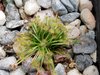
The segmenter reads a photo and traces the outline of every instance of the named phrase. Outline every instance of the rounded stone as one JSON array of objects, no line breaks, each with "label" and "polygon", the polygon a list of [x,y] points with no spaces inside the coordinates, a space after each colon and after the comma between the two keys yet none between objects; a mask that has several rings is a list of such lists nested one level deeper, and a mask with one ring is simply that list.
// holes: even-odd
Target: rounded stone
[{"label": "rounded stone", "polygon": [[83,75],[76,69],[72,69],[66,74],[69,75]]},{"label": "rounded stone", "polygon": [[14,1],[16,5],[16,6],[20,8],[23,4],[22,0],[14,0]]},{"label": "rounded stone", "polygon": [[6,17],[4,12],[0,10],[0,26],[4,25],[6,21]]}]

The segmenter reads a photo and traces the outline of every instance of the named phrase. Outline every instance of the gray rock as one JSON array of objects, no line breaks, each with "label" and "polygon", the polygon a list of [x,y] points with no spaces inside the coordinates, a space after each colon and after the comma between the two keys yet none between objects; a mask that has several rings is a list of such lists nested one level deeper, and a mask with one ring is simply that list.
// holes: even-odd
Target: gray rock
[{"label": "gray rock", "polygon": [[9,31],[6,27],[7,26],[0,26],[0,37]]},{"label": "gray rock", "polygon": [[75,44],[74,44],[73,48],[73,52],[77,54],[81,53],[84,54],[85,53],[86,54],[90,54],[94,52],[96,50],[97,46],[96,42],[92,39],[85,36],[81,36],[83,37],[80,37],[79,42],[81,43]]},{"label": "gray rock", "polygon": [[7,22],[13,20],[20,20],[20,16],[18,10],[13,3],[8,3],[6,7],[5,11],[7,18],[6,17]]},{"label": "gray rock", "polygon": [[0,69],[3,70],[11,70],[15,69],[15,66],[13,65],[17,64],[17,61],[15,57],[13,56],[9,57],[7,57],[3,59],[0,60]]},{"label": "gray rock", "polygon": [[56,70],[57,75],[66,75],[65,69],[63,65],[60,63],[56,65],[58,66],[55,67],[55,72]]},{"label": "gray rock", "polygon": [[51,0],[37,0],[37,3],[44,8],[50,8],[51,6]]},{"label": "gray rock", "polygon": [[58,13],[58,15],[63,15],[68,13],[67,9],[65,7],[60,1],[61,0],[52,0],[52,8],[55,13]]},{"label": "gray rock", "polygon": [[82,71],[89,66],[93,64],[91,57],[88,55],[77,55],[75,58],[75,62],[79,71]]},{"label": "gray rock", "polygon": [[10,29],[13,29],[21,26],[28,22],[27,20],[18,20],[20,21],[16,20],[12,20],[12,21],[6,23],[6,27]]},{"label": "gray rock", "polygon": [[86,33],[86,36],[92,39],[96,39],[95,38],[96,34],[95,36],[95,31],[91,30],[90,30]]},{"label": "gray rock", "polygon": [[4,58],[6,56],[6,52],[4,51],[3,47],[0,47],[0,59]]},{"label": "gray rock", "polygon": [[15,3],[17,7],[20,7],[18,8],[22,7],[23,3],[22,0],[14,0]]},{"label": "gray rock", "polygon": [[71,13],[60,16],[60,19],[63,21],[61,22],[68,23],[69,23],[73,21],[79,17],[79,13],[78,12],[75,12]]},{"label": "gray rock", "polygon": [[0,26],[3,26],[4,25],[6,21],[6,17],[4,12],[0,10]]},{"label": "gray rock", "polygon": [[74,7],[73,6],[70,2],[69,0],[61,0],[62,4],[68,9],[68,12],[73,12],[74,11]]},{"label": "gray rock", "polygon": [[9,75],[9,72],[2,70],[0,70],[0,75]]}]

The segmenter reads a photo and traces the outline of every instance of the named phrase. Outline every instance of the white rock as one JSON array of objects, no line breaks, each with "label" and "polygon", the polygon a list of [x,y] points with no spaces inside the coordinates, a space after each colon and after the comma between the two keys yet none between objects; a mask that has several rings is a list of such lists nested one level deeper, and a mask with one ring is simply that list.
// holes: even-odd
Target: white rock
[{"label": "white rock", "polygon": [[66,74],[69,75],[82,75],[77,69],[73,69],[71,70]]},{"label": "white rock", "polygon": [[6,21],[6,17],[3,11],[0,10],[0,26],[4,25]]},{"label": "white rock", "polygon": [[15,57],[13,56],[9,57],[7,57],[3,59],[0,60],[0,69],[8,70],[12,70],[15,69],[15,64],[17,64],[17,61]]},{"label": "white rock", "polygon": [[95,52],[90,55],[94,63],[95,62],[96,64],[97,60],[97,49]]},{"label": "white rock", "polygon": [[85,34],[87,31],[87,27],[85,25],[81,25],[79,29],[80,29],[80,33],[81,35],[85,35]]},{"label": "white rock", "polygon": [[32,15],[36,13],[40,8],[41,7],[37,4],[36,0],[28,0],[30,1],[26,1],[24,7],[25,13],[28,15]]},{"label": "white rock", "polygon": [[19,68],[14,71],[10,72],[10,75],[25,75],[25,72],[21,69],[23,68]]},{"label": "white rock", "polygon": [[92,2],[89,0],[80,0],[80,5],[79,3],[80,7],[79,5],[80,12],[81,11],[86,8],[90,10],[91,11],[93,7]]},{"label": "white rock", "polygon": [[9,73],[7,71],[1,70],[0,71],[0,75],[9,75]]},{"label": "white rock", "polygon": [[6,55],[6,53],[3,49],[3,47],[0,47],[0,59],[5,57]]},{"label": "white rock", "polygon": [[83,71],[83,75],[99,75],[99,74],[98,70],[96,66],[93,65],[88,67]]},{"label": "white rock", "polygon": [[22,0],[14,0],[14,1],[16,5],[16,6],[20,8],[23,4]]}]

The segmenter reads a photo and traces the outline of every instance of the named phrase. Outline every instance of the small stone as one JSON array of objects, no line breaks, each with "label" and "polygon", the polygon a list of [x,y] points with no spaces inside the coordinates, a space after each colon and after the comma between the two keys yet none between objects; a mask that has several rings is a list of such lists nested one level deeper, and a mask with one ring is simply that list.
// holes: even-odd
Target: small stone
[{"label": "small stone", "polygon": [[55,68],[55,72],[56,70],[57,75],[66,75],[65,69],[63,65],[60,63],[59,62]]},{"label": "small stone", "polygon": [[96,33],[95,35],[95,31],[91,30],[89,30],[86,34],[86,36],[92,39],[95,39]]},{"label": "small stone", "polygon": [[52,8],[54,12],[61,16],[67,14],[68,12],[64,5],[59,1],[61,0],[52,0]]},{"label": "small stone", "polygon": [[37,0],[37,3],[44,8],[50,8],[51,6],[51,0]]},{"label": "small stone", "polygon": [[6,21],[6,17],[3,11],[0,10],[0,26],[4,25]]},{"label": "small stone", "polygon": [[69,25],[74,26],[78,28],[80,27],[81,21],[78,19],[76,19],[76,20],[70,23]]},{"label": "small stone", "polygon": [[25,13],[28,15],[32,15],[36,13],[40,8],[41,7],[37,4],[36,0],[28,0],[30,1],[26,1],[24,7]]},{"label": "small stone", "polygon": [[60,19],[63,21],[61,22],[68,23],[69,23],[75,20],[79,17],[79,13],[75,12],[71,13],[60,16]]},{"label": "small stone", "polygon": [[0,70],[0,75],[9,75],[9,72],[2,70]]},{"label": "small stone", "polygon": [[86,26],[91,30],[95,28],[96,24],[96,23],[95,19],[93,15],[89,9],[83,9],[80,16],[81,16],[81,19]]},{"label": "small stone", "polygon": [[53,11],[50,9],[46,10],[38,12],[37,12],[35,16],[38,16],[42,22],[46,17],[54,17]]},{"label": "small stone", "polygon": [[93,65],[88,67],[83,71],[83,75],[99,75],[99,72],[96,66]]},{"label": "small stone", "polygon": [[93,5],[91,1],[89,0],[80,0],[79,10],[81,11],[86,8],[90,10],[91,11],[93,7]]},{"label": "small stone", "polygon": [[25,75],[25,72],[21,69],[23,68],[19,68],[14,71],[10,72],[10,75]]},{"label": "small stone", "polygon": [[18,20],[20,21],[16,20],[11,20],[13,21],[7,22],[6,27],[10,29],[13,29],[21,26],[28,22],[27,20]]},{"label": "small stone", "polygon": [[81,36],[79,39],[79,43],[75,44],[74,44],[73,48],[73,52],[77,54],[81,53],[83,54],[86,53],[84,54],[89,54],[93,53],[96,49],[97,48],[97,44],[96,44],[95,40],[94,40],[90,38],[85,36]]},{"label": "small stone", "polygon": [[68,9],[68,12],[73,12],[74,11],[74,7],[73,6],[70,2],[69,0],[61,0],[62,4]]},{"label": "small stone", "polygon": [[97,49],[95,52],[90,55],[94,63],[98,62],[97,61]]},{"label": "small stone", "polygon": [[6,52],[4,51],[3,47],[0,47],[0,59],[4,58],[6,56]]},{"label": "small stone", "polygon": [[75,58],[76,67],[77,67],[79,71],[82,71],[89,66],[93,64],[92,59],[89,55],[76,55]]},{"label": "small stone", "polygon": [[14,0],[14,1],[16,5],[16,6],[20,8],[23,4],[22,0]]},{"label": "small stone", "polygon": [[0,60],[0,69],[3,70],[11,70],[15,69],[15,65],[17,64],[17,60],[16,59],[14,56],[9,56],[11,57],[7,57],[5,58]]},{"label": "small stone", "polygon": [[85,25],[81,25],[79,29],[80,29],[81,35],[85,35],[87,31],[87,27]]},{"label": "small stone", "polygon": [[71,70],[66,74],[69,75],[82,75],[77,69],[73,69]]}]

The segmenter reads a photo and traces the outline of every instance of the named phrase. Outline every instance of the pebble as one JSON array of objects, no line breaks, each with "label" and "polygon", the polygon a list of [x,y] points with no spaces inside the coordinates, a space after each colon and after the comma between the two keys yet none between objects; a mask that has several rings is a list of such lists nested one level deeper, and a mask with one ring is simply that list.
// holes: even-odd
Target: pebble
[{"label": "pebble", "polygon": [[89,0],[80,0],[79,9],[81,11],[86,8],[90,10],[91,11],[93,7],[93,5],[91,1]]},{"label": "pebble", "polygon": [[77,54],[81,53],[83,54],[86,53],[84,54],[89,54],[93,53],[96,49],[97,48],[97,44],[96,44],[95,40],[92,39],[85,36],[81,36],[79,40],[80,43],[74,44],[73,48],[73,52]]},{"label": "pebble", "polygon": [[81,25],[79,29],[80,29],[80,33],[82,36],[85,35],[87,31],[87,27],[85,25]]},{"label": "pebble", "polygon": [[81,21],[78,19],[76,19],[76,20],[70,23],[69,24],[69,25],[74,26],[78,28],[80,27]]},{"label": "pebble", "polygon": [[89,30],[86,34],[86,36],[92,39],[95,39],[96,33],[95,35],[95,31],[91,30]]},{"label": "pebble", "polygon": [[0,26],[3,26],[4,25],[6,21],[6,17],[4,12],[0,10]]},{"label": "pebble", "polygon": [[55,72],[56,70],[57,75],[66,75],[65,69],[63,65],[60,63],[59,62],[55,68]]},{"label": "pebble", "polygon": [[92,59],[89,55],[76,55],[74,61],[75,59],[76,66],[80,72],[81,71],[82,71],[89,66],[93,64]]},{"label": "pebble", "polygon": [[10,75],[25,75],[25,72],[21,69],[23,68],[19,68],[15,70],[11,72],[10,71]]},{"label": "pebble", "polygon": [[22,7],[23,3],[22,0],[14,0],[15,3],[17,7],[20,7],[18,8]]},{"label": "pebble", "polygon": [[52,0],[52,8],[55,13],[61,16],[67,14],[68,12],[64,5],[59,1],[61,0]]},{"label": "pebble", "polygon": [[69,75],[83,75],[76,69],[72,69],[66,74]]},{"label": "pebble", "polygon": [[4,58],[6,56],[6,52],[4,51],[3,47],[0,47],[0,59]]},{"label": "pebble", "polygon": [[61,0],[62,4],[68,9],[68,12],[73,12],[75,10],[72,4],[71,4],[70,0]]},{"label": "pebble", "polygon": [[13,20],[11,21],[6,23],[6,27],[10,29],[13,29],[21,26],[28,22],[27,20]]},{"label": "pebble", "polygon": [[39,12],[40,7],[37,3],[36,0],[29,0],[25,2],[24,9],[26,14],[28,15],[32,15],[36,13],[38,10]]},{"label": "pebble", "polygon": [[97,61],[97,50],[95,50],[95,52],[90,55],[94,63],[98,62]]},{"label": "pebble", "polygon": [[96,24],[95,18],[94,17],[92,13],[89,9],[83,9],[80,16],[81,16],[81,19],[83,22],[88,28],[89,29],[91,30],[95,28]]},{"label": "pebble", "polygon": [[15,69],[15,66],[13,65],[17,64],[17,61],[15,57],[13,56],[9,56],[11,57],[7,57],[5,58],[0,60],[0,69],[3,70],[11,70]]},{"label": "pebble", "polygon": [[77,12],[72,12],[74,13],[70,13],[60,16],[60,19],[63,21],[61,22],[68,23],[73,22],[75,20],[79,17],[79,13]]},{"label": "pebble", "polygon": [[83,75],[99,75],[99,72],[96,66],[93,65],[88,67],[83,71]]},{"label": "pebble", "polygon": [[9,72],[2,70],[0,70],[0,75],[9,75]]},{"label": "pebble", "polygon": [[37,2],[41,7],[46,8],[50,8],[51,6],[51,0],[37,0]]}]

